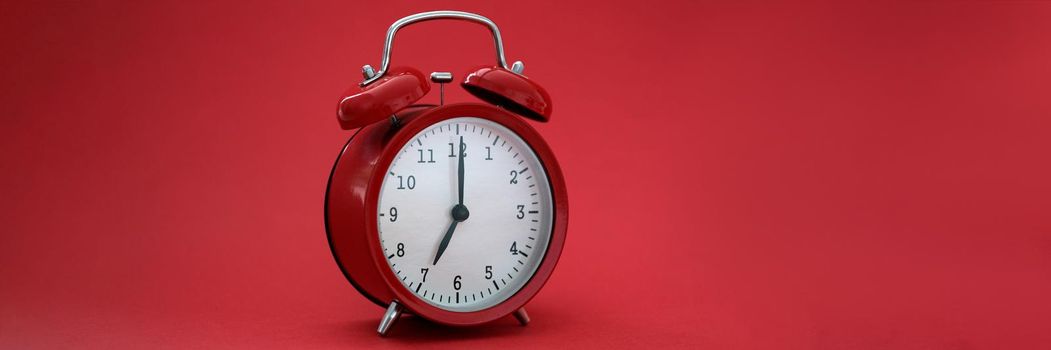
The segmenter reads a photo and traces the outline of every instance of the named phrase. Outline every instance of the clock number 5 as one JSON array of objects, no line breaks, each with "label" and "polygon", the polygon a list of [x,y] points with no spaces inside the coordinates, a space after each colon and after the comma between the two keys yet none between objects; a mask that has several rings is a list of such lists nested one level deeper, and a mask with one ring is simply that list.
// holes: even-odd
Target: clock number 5
[{"label": "clock number 5", "polygon": [[492,266],[485,266],[485,278],[488,280],[492,279],[493,274],[492,271]]}]

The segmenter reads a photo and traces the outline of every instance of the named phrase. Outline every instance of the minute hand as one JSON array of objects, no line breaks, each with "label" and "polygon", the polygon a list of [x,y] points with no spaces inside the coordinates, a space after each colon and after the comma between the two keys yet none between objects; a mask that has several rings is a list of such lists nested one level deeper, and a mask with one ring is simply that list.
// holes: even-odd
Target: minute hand
[{"label": "minute hand", "polygon": [[458,193],[459,199],[458,203],[461,205],[464,205],[464,169],[465,149],[466,147],[463,141],[463,136],[461,136],[459,145],[460,153],[458,163]]}]

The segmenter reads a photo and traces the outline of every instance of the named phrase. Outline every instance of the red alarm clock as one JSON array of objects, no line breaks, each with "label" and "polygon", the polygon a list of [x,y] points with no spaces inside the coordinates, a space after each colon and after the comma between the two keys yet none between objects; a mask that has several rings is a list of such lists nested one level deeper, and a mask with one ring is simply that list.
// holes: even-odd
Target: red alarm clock
[{"label": "red alarm clock", "polygon": [[[512,314],[524,325],[529,319],[523,307],[537,293],[550,276],[561,254],[567,228],[568,206],[565,182],[556,158],[541,136],[522,117],[547,123],[553,107],[545,90],[522,74],[522,62],[506,65],[500,32],[492,20],[476,14],[456,11],[438,11],[415,14],[396,21],[387,31],[381,69],[363,66],[364,81],[351,89],[339,102],[337,117],[342,129],[359,129],[345,145],[332,170],[326,194],[325,217],[329,243],[337,264],[351,284],[371,301],[387,309],[377,331],[384,336],[403,311],[437,323],[460,326],[481,324]],[[389,69],[391,47],[396,31],[410,24],[437,19],[465,20],[486,25],[495,38],[497,65],[479,69],[467,75],[460,86],[484,102],[444,104],[444,83],[452,81],[452,73],[436,72],[427,77],[413,68]],[[414,105],[431,90],[432,82],[440,85],[442,105]]]}]

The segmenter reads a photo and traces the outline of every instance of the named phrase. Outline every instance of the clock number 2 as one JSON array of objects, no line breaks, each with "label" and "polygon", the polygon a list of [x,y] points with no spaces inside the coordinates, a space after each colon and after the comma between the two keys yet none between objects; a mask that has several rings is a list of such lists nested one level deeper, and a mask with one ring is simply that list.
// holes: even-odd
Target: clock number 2
[{"label": "clock number 2", "polygon": [[510,174],[511,177],[510,184],[517,184],[518,182],[517,177],[519,173],[516,171],[511,169]]}]

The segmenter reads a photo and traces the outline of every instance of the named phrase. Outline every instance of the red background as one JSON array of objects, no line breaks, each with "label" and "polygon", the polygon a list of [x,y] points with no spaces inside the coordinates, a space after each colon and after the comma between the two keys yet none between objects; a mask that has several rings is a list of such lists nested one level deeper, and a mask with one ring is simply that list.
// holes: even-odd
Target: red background
[{"label": "red background", "polygon": [[[627,2],[466,3],[320,2],[100,2],[6,2],[0,5],[0,106],[3,110],[0,165],[0,348],[368,347],[418,345],[510,347],[688,346],[710,348],[942,348],[947,349],[1048,348],[1051,335],[1051,4],[1027,2],[940,2],[812,5]],[[482,327],[458,329],[405,318],[386,340],[373,334],[382,310],[361,297],[342,277],[326,247],[322,211],[326,179],[336,154],[351,132],[339,130],[334,115],[338,94],[358,81],[361,64],[378,65],[384,31],[398,17],[441,7],[479,12],[495,20],[504,32],[509,60],[524,60],[527,74],[547,88],[555,101],[552,122],[536,126],[559,156],[570,190],[571,218],[565,253],[550,282],[528,306],[534,323],[522,329],[510,318]],[[478,26],[456,22],[424,24],[404,30],[397,39],[394,64],[463,73],[494,61],[487,32]],[[471,99],[453,90],[450,101]]]}]

